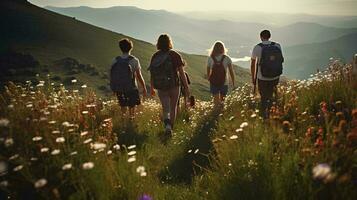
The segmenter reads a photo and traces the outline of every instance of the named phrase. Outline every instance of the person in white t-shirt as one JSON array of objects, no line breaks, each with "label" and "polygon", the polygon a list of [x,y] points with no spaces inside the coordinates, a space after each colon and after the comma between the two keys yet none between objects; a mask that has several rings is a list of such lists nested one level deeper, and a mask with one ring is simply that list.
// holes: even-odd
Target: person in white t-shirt
[{"label": "person in white t-shirt", "polygon": [[260,66],[262,55],[263,46],[274,45],[280,50],[280,56],[281,64],[284,60],[282,54],[282,50],[280,44],[270,41],[271,34],[269,30],[264,30],[260,33],[260,37],[262,42],[254,47],[251,58],[251,66],[252,82],[255,89],[257,80],[258,82],[258,88],[261,99],[261,113],[265,119],[266,118],[269,117],[269,112],[273,99],[273,94],[279,82],[280,75],[275,76],[271,77],[266,77],[262,75],[262,67]]},{"label": "person in white t-shirt", "polygon": [[222,103],[228,92],[229,76],[231,77],[232,82],[232,86],[235,87],[235,80],[234,71],[231,58],[226,54],[227,52],[223,42],[217,40],[213,46],[210,52],[210,56],[208,57],[207,66],[207,77],[210,82],[210,91],[214,99],[214,105],[218,105]]},{"label": "person in white t-shirt", "polygon": [[[133,78],[134,84],[134,88],[128,88],[123,91],[118,92],[118,91],[114,92],[117,97],[119,104],[121,108],[122,114],[124,117],[129,107],[129,115],[130,119],[134,119],[135,109],[136,106],[141,104],[140,95],[138,88],[138,81],[142,89],[142,94],[145,99],[147,92],[146,85],[143,77],[141,72],[141,68],[139,60],[134,56],[130,54],[133,48],[133,44],[131,40],[125,38],[119,41],[119,47],[123,54],[119,56],[114,59],[111,68],[119,62],[119,60],[128,60],[128,64],[131,70],[133,76],[128,78]],[[116,76],[120,74],[115,74]]]}]

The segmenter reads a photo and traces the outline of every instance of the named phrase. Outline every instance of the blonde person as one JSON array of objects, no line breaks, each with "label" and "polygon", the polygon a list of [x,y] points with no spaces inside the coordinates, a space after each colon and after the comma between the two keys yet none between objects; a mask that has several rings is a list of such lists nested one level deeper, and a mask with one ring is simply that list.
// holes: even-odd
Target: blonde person
[{"label": "blonde person", "polygon": [[149,67],[151,78],[151,94],[155,94],[153,89],[157,89],[159,98],[162,106],[163,114],[163,120],[166,134],[171,135],[177,113],[177,107],[179,98],[180,90],[180,78],[185,92],[184,96],[189,97],[190,95],[190,91],[188,85],[187,79],[183,68],[185,65],[183,60],[180,54],[173,50],[173,44],[170,36],[166,34],[163,34],[159,36],[157,43],[157,51],[152,57],[151,62]]},{"label": "blonde person", "polygon": [[234,89],[235,85],[235,78],[234,71],[231,58],[227,55],[227,51],[223,42],[217,41],[211,48],[207,63],[207,76],[210,83],[210,91],[213,97],[214,103],[216,105],[221,105],[228,92],[229,76],[231,77],[232,85]]}]

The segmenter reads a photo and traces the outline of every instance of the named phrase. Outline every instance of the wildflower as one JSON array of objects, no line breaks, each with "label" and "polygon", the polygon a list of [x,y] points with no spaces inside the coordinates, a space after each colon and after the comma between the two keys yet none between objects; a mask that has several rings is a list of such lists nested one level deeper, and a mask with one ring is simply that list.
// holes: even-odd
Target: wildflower
[{"label": "wildflower", "polygon": [[111,155],[112,153],[111,149],[110,151],[109,149],[107,152],[107,155]]},{"label": "wildflower", "polygon": [[87,88],[87,84],[86,86],[85,84],[80,87],[82,88]]},{"label": "wildflower", "polygon": [[234,140],[238,139],[238,136],[237,135],[233,135],[229,138],[232,140]]},{"label": "wildflower", "polygon": [[229,119],[229,121],[231,121],[236,117],[233,116],[232,115]]},{"label": "wildflower", "polygon": [[52,131],[52,134],[59,134],[61,132],[59,130],[56,130]]},{"label": "wildflower", "polygon": [[84,131],[80,133],[80,136],[84,136],[88,134],[88,131]]},{"label": "wildflower", "polygon": [[1,181],[0,184],[1,187],[7,187],[9,184],[9,182],[5,180],[6,181]]},{"label": "wildflower", "polygon": [[194,154],[197,154],[199,151],[199,149],[196,149],[194,152]]},{"label": "wildflower", "polygon": [[192,152],[191,148],[189,151],[188,149],[188,153],[191,153]]},{"label": "wildflower", "polygon": [[2,176],[8,173],[7,172],[8,167],[6,162],[2,161],[0,161],[0,176]]},{"label": "wildflower", "polygon": [[38,159],[39,158],[33,157],[29,159],[32,161],[37,161]]},{"label": "wildflower", "polygon": [[250,117],[252,118],[256,118],[257,115],[255,114],[257,113],[253,113]]},{"label": "wildflower", "polygon": [[14,160],[18,158],[19,156],[19,154],[16,154],[12,156],[8,159],[10,160]]},{"label": "wildflower", "polygon": [[5,145],[5,147],[9,147],[13,145],[14,144],[14,140],[11,138],[7,138],[4,143]]},{"label": "wildflower", "polygon": [[59,143],[64,143],[65,142],[65,138],[63,137],[58,137],[57,139],[56,137],[56,142]]},{"label": "wildflower", "polygon": [[91,148],[95,150],[100,150],[106,148],[106,144],[102,143],[93,143],[95,144],[91,144]]},{"label": "wildflower", "polygon": [[47,180],[43,178],[38,180],[34,183],[34,187],[36,188],[40,188],[43,187],[47,184]]},{"label": "wildflower", "polygon": [[19,171],[23,169],[23,165],[19,165],[14,168],[13,169],[14,173],[15,172]]},{"label": "wildflower", "polygon": [[59,149],[56,149],[52,151],[51,154],[52,155],[57,155],[61,152],[60,151]]},{"label": "wildflower", "polygon": [[87,111],[82,111],[83,116],[84,115],[90,113]]},{"label": "wildflower", "polygon": [[41,136],[40,136],[36,136],[31,139],[35,142],[40,141],[43,139]]},{"label": "wildflower", "polygon": [[7,127],[9,125],[10,121],[9,120],[5,118],[1,118],[0,121],[0,127]]},{"label": "wildflower", "polygon": [[89,139],[86,140],[82,143],[87,144],[93,141],[90,137]]},{"label": "wildflower", "polygon": [[333,173],[332,172],[331,168],[328,164],[324,163],[323,163],[315,166],[312,171],[313,175],[313,178],[319,180],[323,180],[324,182],[328,182],[332,181],[335,177],[336,175]]},{"label": "wildflower", "polygon": [[237,134],[238,133],[243,131],[243,129],[241,128],[237,128],[239,129],[236,129]]},{"label": "wildflower", "polygon": [[57,122],[53,120],[51,121],[49,121],[48,124],[55,124]]},{"label": "wildflower", "polygon": [[291,124],[290,123],[289,121],[283,121],[283,129],[284,133],[288,133],[290,129]]},{"label": "wildflower", "polygon": [[240,126],[240,128],[244,128],[248,126],[248,122],[243,122]]},{"label": "wildflower", "polygon": [[120,150],[120,145],[117,144],[112,147],[116,150]]},{"label": "wildflower", "polygon": [[71,81],[72,83],[76,83],[78,81],[76,79],[72,79]]},{"label": "wildflower", "polygon": [[137,173],[140,173],[145,171],[145,167],[143,166],[138,166],[136,170]]},{"label": "wildflower", "polygon": [[136,161],[136,157],[135,156],[133,156],[131,157],[127,160],[130,164],[131,163]]},{"label": "wildflower", "polygon": [[141,196],[137,199],[140,200],[150,200],[154,199],[150,196],[146,194],[145,194]]},{"label": "wildflower", "polygon": [[66,164],[62,166],[62,170],[66,171],[64,170],[70,170],[72,168],[72,164],[71,163],[67,163],[69,164]]},{"label": "wildflower", "polygon": [[70,155],[73,156],[78,154],[78,152],[76,151],[72,152],[71,151]]},{"label": "wildflower", "polygon": [[136,145],[131,145],[126,149],[130,150],[136,148]]},{"label": "wildflower", "polygon": [[131,156],[136,155],[136,151],[132,151],[128,152],[128,155]]},{"label": "wildflower", "polygon": [[39,152],[44,153],[49,151],[49,148],[45,147],[44,147],[39,150],[41,151]]},{"label": "wildflower", "polygon": [[88,170],[93,168],[94,167],[94,163],[92,162],[85,162],[87,163],[83,163],[82,167],[84,170]]},{"label": "wildflower", "polygon": [[72,125],[68,122],[66,121],[61,124],[66,127],[70,127]]}]

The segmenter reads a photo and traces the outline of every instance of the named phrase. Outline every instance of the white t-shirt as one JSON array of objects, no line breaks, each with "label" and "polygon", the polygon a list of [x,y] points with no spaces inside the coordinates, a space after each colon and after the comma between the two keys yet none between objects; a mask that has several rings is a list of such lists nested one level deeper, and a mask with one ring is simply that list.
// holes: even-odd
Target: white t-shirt
[{"label": "white t-shirt", "polygon": [[[263,77],[261,72],[261,68],[258,64],[260,61],[261,56],[262,52],[262,47],[258,45],[256,45],[253,50],[251,58],[256,59],[257,66],[258,68],[257,78],[260,80],[268,80],[266,81],[274,80],[278,79],[280,76],[270,78],[266,77]],[[271,44],[271,41],[262,41],[262,44],[266,45]],[[281,49],[281,48],[280,44],[276,43],[274,44]]]},{"label": "white t-shirt", "polygon": [[[130,55],[131,56],[134,58],[130,60],[129,63],[129,64],[133,73],[134,72],[137,70],[141,70],[141,66],[139,60],[139,59],[132,55]],[[122,54],[120,57],[124,59],[128,58],[128,56],[129,58],[129,54]],[[112,62],[112,64],[113,66],[116,62],[116,58],[114,58]],[[137,85],[136,78],[135,80],[135,84]]]},{"label": "white t-shirt", "polygon": [[[226,73],[226,79],[225,84],[226,86],[229,82],[229,77],[228,75],[229,71],[228,66],[231,65],[232,65],[232,61],[230,57],[227,55],[225,55],[225,57],[223,61],[223,65],[225,69]],[[212,68],[214,64],[214,60],[209,55],[207,63],[207,67]],[[216,61],[220,61],[222,59],[222,55],[220,55],[215,57],[216,59]]]}]

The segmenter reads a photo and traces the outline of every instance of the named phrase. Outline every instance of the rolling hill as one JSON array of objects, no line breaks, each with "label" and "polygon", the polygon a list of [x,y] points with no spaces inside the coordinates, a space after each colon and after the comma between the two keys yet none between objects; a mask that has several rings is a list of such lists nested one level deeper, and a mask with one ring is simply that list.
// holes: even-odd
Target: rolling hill
[{"label": "rolling hill", "polygon": [[[95,88],[101,88],[104,92],[108,93],[107,88],[108,81],[107,74],[109,66],[115,56],[119,54],[119,50],[117,44],[118,40],[127,36],[93,26],[78,20],[72,17],[67,17],[41,8],[24,1],[12,1],[6,0],[0,2],[0,20],[2,29],[0,40],[0,48],[1,52],[12,51],[29,54],[39,61],[43,67],[42,71],[57,75],[57,79],[64,80],[71,78],[76,78],[81,82],[85,83]],[[193,84],[193,92],[202,97],[207,95],[207,82],[203,77],[205,70],[206,57],[181,53],[188,64],[187,71],[190,73]],[[148,65],[151,55],[156,51],[155,46],[150,43],[128,37],[134,41],[134,49],[133,54],[137,56],[140,60],[143,68],[144,76],[147,81],[148,75],[145,69]],[[54,62],[63,59],[70,59],[72,58],[85,65],[89,64],[96,70],[94,74],[82,73],[69,74],[60,67],[55,67]],[[248,78],[248,72],[237,67],[238,81],[245,82]]]},{"label": "rolling hill", "polygon": [[146,10],[135,7],[119,6],[107,8],[94,8],[82,6],[65,8],[51,7],[45,7],[48,9],[65,15],[72,16],[89,23],[111,30],[136,37],[151,42],[155,41],[157,33],[166,32],[171,34],[177,42],[177,47],[184,51],[201,54],[205,54],[205,50],[209,48],[215,40],[221,40],[227,43],[228,48],[233,52],[233,57],[237,57],[238,50],[242,54],[241,57],[249,54],[251,47],[259,41],[259,32],[263,29],[270,29],[273,34],[273,38],[286,46],[289,46],[329,41],[350,33],[357,32],[357,28],[338,28],[326,26],[310,22],[297,22],[284,26],[278,26],[268,25],[269,21],[262,20],[255,22],[239,22],[218,18],[209,20],[203,19],[194,19],[187,16],[169,12],[164,10]]},{"label": "rolling hill", "polygon": [[294,78],[298,78],[302,79],[308,77],[311,73],[316,73],[317,69],[321,70],[325,68],[328,64],[329,60],[331,57],[340,59],[344,62],[349,62],[352,58],[353,55],[357,53],[357,33],[353,33],[341,37],[337,39],[326,42],[309,44],[301,45],[290,47],[285,49],[286,57],[286,61],[285,65],[287,66],[285,69],[287,74],[294,74]]},{"label": "rolling hill", "polygon": [[[282,44],[286,61],[285,65],[286,69],[284,74],[288,77],[293,78],[308,78],[309,74],[318,68],[322,69],[330,57],[348,58],[344,61],[349,61],[351,55],[356,53],[354,43],[344,41],[343,37],[353,39],[353,35],[357,32],[357,28],[338,28],[326,26],[311,22],[314,18],[316,22],[334,18],[336,22],[345,18],[340,17],[330,18],[319,16],[289,16],[290,18],[301,19],[305,19],[310,22],[295,22],[291,19],[294,23],[283,26],[276,26],[253,22],[239,22],[226,20],[222,14],[222,19],[193,19],[188,17],[192,15],[185,16],[161,10],[146,10],[135,7],[129,7],[121,6],[106,8],[92,8],[83,6],[66,8],[46,7],[47,9],[70,16],[73,16],[79,19],[108,29],[137,37],[153,43],[157,34],[164,31],[170,33],[176,42],[176,47],[184,51],[202,54],[206,54],[206,51],[215,40],[221,40],[225,42],[231,56],[236,57],[250,56],[250,52],[252,48],[259,40],[259,32],[263,29],[271,29],[272,33],[272,39]],[[239,62],[240,66],[249,67],[249,62]],[[275,15],[276,17],[280,16],[284,19],[284,15]],[[354,20],[353,16],[347,19]],[[263,21],[268,23],[268,20]]]}]

